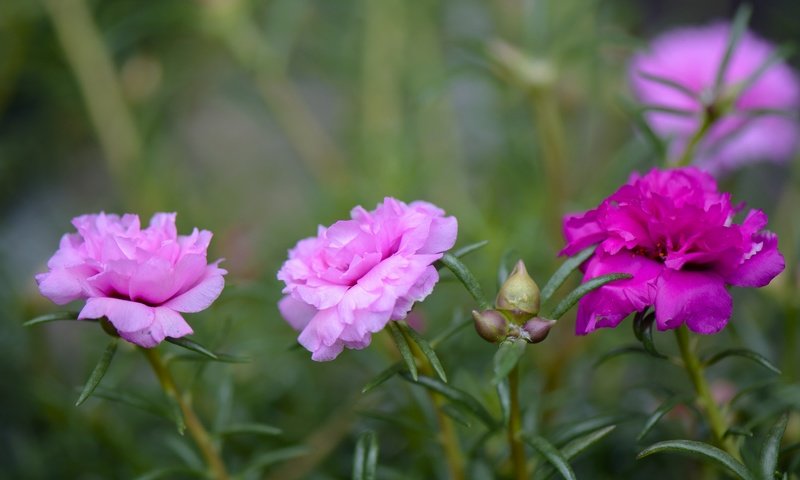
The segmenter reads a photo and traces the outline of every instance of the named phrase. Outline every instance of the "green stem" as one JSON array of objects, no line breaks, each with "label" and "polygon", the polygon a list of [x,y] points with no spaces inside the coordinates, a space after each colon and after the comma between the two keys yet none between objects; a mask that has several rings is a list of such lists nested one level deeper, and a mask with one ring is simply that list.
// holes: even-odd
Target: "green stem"
[{"label": "green stem", "polygon": [[[439,439],[441,443],[445,454],[445,458],[450,474],[449,478],[452,480],[463,480],[466,478],[464,466],[465,462],[453,421],[444,412],[443,408],[447,402],[445,398],[434,392],[428,391],[432,401],[440,429],[440,434]],[[419,370],[421,374],[432,377],[437,376],[429,362],[416,343],[407,337],[408,342],[414,356],[417,361]]]},{"label": "green stem", "polygon": [[187,429],[197,444],[211,471],[215,480],[228,480],[229,476],[220,455],[209,434],[204,427],[184,395],[180,391],[166,365],[157,350],[141,348],[152,367],[154,372],[166,394],[178,404],[183,415]]},{"label": "green stem", "polygon": [[703,368],[690,344],[689,335],[685,325],[675,330],[676,338],[684,365],[697,394],[699,404],[706,414],[706,419],[709,424],[716,444],[735,458],[742,459],[733,438],[724,436],[729,427],[726,420],[713,397],[707,381],[703,374]]},{"label": "green stem", "polygon": [[528,478],[526,461],[523,443],[521,437],[521,417],[519,401],[519,367],[515,366],[508,375],[510,399],[510,409],[508,429],[508,437],[515,480],[524,480]]},{"label": "green stem", "polygon": [[679,167],[686,166],[690,164],[697,146],[704,137],[714,122],[714,117],[706,113],[704,116],[703,122],[697,131],[689,141],[682,155],[675,166]]}]

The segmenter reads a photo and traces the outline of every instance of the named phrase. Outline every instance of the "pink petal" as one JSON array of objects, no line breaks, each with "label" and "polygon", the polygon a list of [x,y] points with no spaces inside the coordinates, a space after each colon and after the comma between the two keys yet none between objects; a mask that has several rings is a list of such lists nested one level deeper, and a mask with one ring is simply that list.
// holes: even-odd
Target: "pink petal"
[{"label": "pink petal", "polygon": [[162,342],[165,338],[165,334],[161,324],[158,322],[154,322],[150,326],[140,330],[132,332],[119,332],[120,337],[130,342],[145,348],[153,348]]},{"label": "pink petal", "polygon": [[288,295],[278,302],[278,307],[283,318],[296,330],[303,330],[318,310],[312,306]]},{"label": "pink petal", "polygon": [[445,252],[452,248],[455,243],[457,237],[458,227],[457,219],[453,216],[440,218],[433,218],[431,223],[428,237],[424,245],[417,252],[423,254],[432,253],[440,253]]},{"label": "pink petal", "polygon": [[655,303],[656,320],[659,330],[674,329],[685,323],[694,332],[704,334],[711,334],[719,332],[727,324],[732,312],[732,299],[725,287],[724,280],[714,272],[684,271],[665,269],[658,281],[658,290]]},{"label": "pink petal", "polygon": [[165,336],[173,338],[179,338],[193,333],[193,329],[191,327],[178,312],[166,307],[155,307],[155,323],[158,323],[161,327]]},{"label": "pink petal", "polygon": [[564,217],[563,226],[563,231],[567,244],[558,255],[564,255],[571,256],[592,245],[600,242],[606,238],[607,234],[601,227],[597,221],[597,210],[592,210],[579,214],[568,215]]},{"label": "pink petal", "polygon": [[184,293],[164,303],[163,306],[168,307],[178,312],[191,313],[202,311],[210,306],[218,297],[222,291],[224,286],[224,280],[223,275],[227,272],[223,269],[218,268],[215,263],[207,267],[205,276],[199,283]]},{"label": "pink petal", "polygon": [[106,317],[121,335],[124,332],[135,332],[148,328],[153,324],[155,317],[155,313],[153,308],[142,304],[126,300],[111,298],[104,298],[90,298],[78,316],[79,319],[95,319]]},{"label": "pink petal", "polygon": [[75,300],[83,297],[83,289],[81,279],[70,271],[62,268],[58,268],[46,273],[37,274],[35,278],[41,294],[48,298],[58,305],[63,305]]}]

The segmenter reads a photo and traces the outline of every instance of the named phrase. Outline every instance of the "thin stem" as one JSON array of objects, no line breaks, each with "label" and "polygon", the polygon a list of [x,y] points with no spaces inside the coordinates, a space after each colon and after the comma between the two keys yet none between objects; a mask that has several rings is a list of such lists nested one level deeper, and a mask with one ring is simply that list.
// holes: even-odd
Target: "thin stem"
[{"label": "thin stem", "polygon": [[697,146],[704,137],[714,122],[714,117],[708,114],[704,114],[703,122],[697,131],[689,141],[683,153],[677,162],[676,166],[680,167],[689,165],[693,158]]},{"label": "thin stem", "polygon": [[185,397],[180,391],[166,365],[156,349],[142,349],[141,350],[149,361],[165,393],[177,402],[183,415],[187,429],[197,444],[211,471],[215,480],[228,480],[229,476],[219,453],[210,436]]},{"label": "thin stem", "polygon": [[528,478],[526,461],[523,443],[521,437],[521,417],[519,401],[519,367],[515,366],[508,375],[510,399],[510,409],[508,429],[508,437],[515,480],[524,480]]},{"label": "thin stem", "polygon": [[724,436],[729,427],[726,420],[713,397],[703,371],[702,365],[691,347],[687,328],[683,326],[675,330],[676,338],[686,370],[698,396],[698,403],[705,412],[707,421],[711,428],[715,443],[735,458],[742,459],[733,438]]},{"label": "thin stem", "polygon": [[[449,478],[453,480],[462,480],[466,479],[464,466],[465,462],[453,421],[444,412],[443,408],[446,403],[446,399],[439,394],[428,391],[432,401],[440,429],[440,434],[439,439],[444,450],[446,460],[450,474]],[[437,376],[426,357],[420,350],[416,343],[407,338],[410,347],[417,361],[419,370],[421,374],[432,377]]]}]

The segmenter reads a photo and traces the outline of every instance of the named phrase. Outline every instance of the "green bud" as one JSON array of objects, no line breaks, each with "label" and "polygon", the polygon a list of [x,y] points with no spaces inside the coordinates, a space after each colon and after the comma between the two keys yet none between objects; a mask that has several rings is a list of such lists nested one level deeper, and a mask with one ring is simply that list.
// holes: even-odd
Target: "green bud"
[{"label": "green bud", "polygon": [[482,312],[473,311],[474,324],[477,332],[481,337],[491,343],[495,343],[506,338],[508,334],[509,326],[507,318],[500,312],[496,310],[486,310]]},{"label": "green bud", "polygon": [[557,321],[536,317],[526,322],[522,328],[529,338],[525,338],[530,343],[539,343],[546,339],[552,327]]},{"label": "green bud", "polygon": [[495,304],[498,309],[509,312],[514,320],[520,324],[538,314],[540,306],[540,291],[538,286],[533,279],[529,276],[522,260],[519,260],[511,273],[501,287],[498,293]]}]

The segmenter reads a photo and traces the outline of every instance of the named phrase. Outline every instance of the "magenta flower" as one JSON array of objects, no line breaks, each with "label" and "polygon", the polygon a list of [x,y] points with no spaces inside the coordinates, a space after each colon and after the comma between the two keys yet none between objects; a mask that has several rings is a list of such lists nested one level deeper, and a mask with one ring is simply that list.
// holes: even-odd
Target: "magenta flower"
[{"label": "magenta flower", "polygon": [[224,285],[223,275],[227,272],[217,266],[219,261],[207,264],[207,249],[212,236],[212,232],[194,230],[190,236],[177,236],[174,213],[161,213],[154,215],[148,228],[141,230],[138,215],[127,214],[122,216],[102,214],[77,216],[72,222],[79,233],[63,235],[58,250],[48,262],[49,272],[38,274],[36,280],[43,295],[60,305],[79,299],[87,299],[78,319],[95,319],[106,317],[121,337],[130,342],[148,348],[154,347],[167,337],[178,338],[194,332],[180,314],[205,310],[220,294]]},{"label": "magenta flower", "polygon": [[658,330],[674,329],[686,324],[692,331],[704,334],[716,333],[725,326],[732,313],[732,300],[725,286],[758,287],[765,286],[784,269],[784,260],[777,248],[777,236],[763,229],[767,223],[767,216],[759,210],[750,210],[740,225],[733,222],[734,215],[742,208],[732,206],[729,194],[718,192],[715,180],[708,174],[690,167],[664,171],[655,169],[643,176],[634,173],[628,182],[594,209],[581,214],[567,216],[564,220],[564,234],[568,243],[560,254],[570,255],[599,242],[596,252],[584,265],[584,280],[611,273],[630,273],[634,278],[612,282],[585,296],[579,303],[576,331],[580,336],[601,327],[615,327],[630,313],[654,307]]},{"label": "magenta flower", "polygon": [[[658,134],[671,140],[670,153],[675,158],[685,149],[689,138],[699,129],[705,113],[711,109],[720,114],[696,149],[695,164],[714,173],[720,173],[757,161],[781,163],[793,157],[797,150],[800,127],[793,115],[800,105],[800,83],[794,71],[783,61],[772,64],[748,87],[744,89],[730,110],[723,105],[738,85],[760,69],[775,50],[774,46],[749,32],[744,32],[731,57],[719,92],[714,92],[716,77],[724,55],[731,29],[728,24],[714,24],[704,27],[675,29],[658,37],[651,43],[649,50],[635,56],[630,65],[630,80],[635,94],[643,104],[695,112],[687,116],[655,111],[646,114],[647,121]],[[648,74],[674,81],[694,93],[692,97],[677,89],[647,78],[642,74]],[[763,109],[780,110],[788,113],[763,114]],[[762,114],[754,115],[760,109]]]},{"label": "magenta flower", "polygon": [[359,206],[351,211],[351,220],[338,221],[328,228],[320,226],[317,235],[300,241],[289,253],[289,257],[276,276],[287,284],[283,291],[286,295],[278,304],[282,315],[292,327],[301,332],[298,341],[312,353],[312,360],[325,361],[335,359],[344,348],[361,349],[370,344],[371,334],[382,330],[390,320],[400,320],[406,317],[414,302],[422,300],[430,294],[439,277],[436,268],[431,265],[455,244],[458,223],[454,217],[445,217],[442,210],[427,202],[414,202],[408,205],[392,198],[387,198],[371,213]]}]

